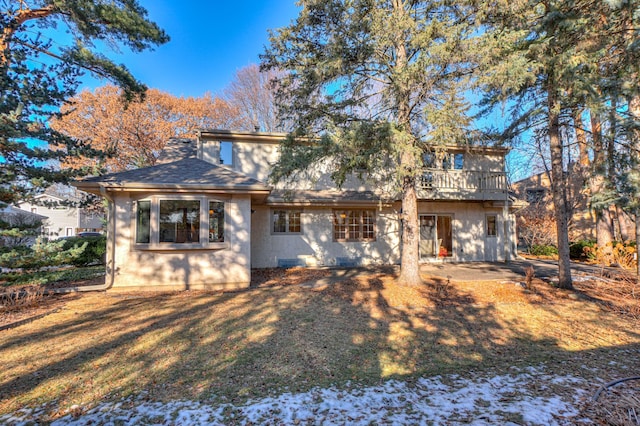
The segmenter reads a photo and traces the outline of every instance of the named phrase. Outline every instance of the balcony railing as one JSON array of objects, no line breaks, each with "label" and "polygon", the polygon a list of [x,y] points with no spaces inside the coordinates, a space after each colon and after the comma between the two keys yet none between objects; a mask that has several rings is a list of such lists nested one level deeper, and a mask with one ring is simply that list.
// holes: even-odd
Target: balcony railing
[{"label": "balcony railing", "polygon": [[488,193],[500,193],[504,194],[507,189],[506,174],[503,172],[488,172],[478,171],[456,170],[425,169],[418,181],[418,190],[430,198],[437,194],[442,195],[448,194],[453,195],[458,193],[465,194],[475,194],[478,196]]}]

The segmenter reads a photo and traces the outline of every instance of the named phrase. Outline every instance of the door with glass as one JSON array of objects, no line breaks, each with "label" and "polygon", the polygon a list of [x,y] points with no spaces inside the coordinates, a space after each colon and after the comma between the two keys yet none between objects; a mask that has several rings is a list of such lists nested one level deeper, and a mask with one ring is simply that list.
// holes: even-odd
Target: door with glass
[{"label": "door with glass", "polygon": [[452,245],[453,241],[452,234],[452,220],[450,215],[419,215],[420,239],[419,245],[420,251],[420,258],[424,260],[453,257]]}]

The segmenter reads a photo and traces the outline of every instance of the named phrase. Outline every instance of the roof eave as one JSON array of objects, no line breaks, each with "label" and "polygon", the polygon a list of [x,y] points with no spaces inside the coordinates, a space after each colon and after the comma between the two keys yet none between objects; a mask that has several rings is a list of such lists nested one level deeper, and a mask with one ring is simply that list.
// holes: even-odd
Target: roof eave
[{"label": "roof eave", "polygon": [[85,191],[99,194],[101,188],[108,191],[115,192],[147,192],[151,191],[162,192],[177,192],[181,193],[186,192],[225,192],[258,194],[263,193],[267,194],[271,192],[271,188],[263,185],[214,185],[192,184],[168,184],[146,183],[137,183],[133,182],[129,183],[91,182],[75,181],[72,185]]}]

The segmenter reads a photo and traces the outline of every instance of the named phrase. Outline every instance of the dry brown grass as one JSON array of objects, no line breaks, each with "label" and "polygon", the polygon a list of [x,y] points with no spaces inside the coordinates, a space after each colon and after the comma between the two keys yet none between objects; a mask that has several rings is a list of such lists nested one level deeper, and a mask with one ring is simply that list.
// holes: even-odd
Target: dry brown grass
[{"label": "dry brown grass", "polygon": [[192,399],[236,401],[287,390],[295,392],[329,384],[344,385],[347,381],[371,384],[390,378],[408,379],[435,374],[503,370],[513,365],[524,366],[544,363],[550,370],[609,381],[627,371],[640,370],[638,321],[611,309],[585,286],[585,296],[577,298],[533,279],[534,291],[525,291],[516,285],[491,282],[453,282],[425,276],[425,285],[416,287],[397,286],[393,274],[371,271],[322,288],[312,289],[294,285],[327,275],[325,271],[297,269],[266,271],[255,289],[232,293],[183,292],[152,295],[93,293],[67,299],[63,308],[45,317],[0,333],[0,413],[12,412],[23,406],[45,406],[51,419],[75,405],[85,406],[142,392],[151,400]]}]

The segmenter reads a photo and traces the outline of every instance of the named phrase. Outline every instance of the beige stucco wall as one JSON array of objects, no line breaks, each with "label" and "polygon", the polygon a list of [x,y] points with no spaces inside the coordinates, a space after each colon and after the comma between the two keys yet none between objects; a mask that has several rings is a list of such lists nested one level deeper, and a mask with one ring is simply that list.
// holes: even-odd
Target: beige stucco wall
[{"label": "beige stucco wall", "polygon": [[[331,208],[305,207],[301,217],[303,232],[299,235],[281,235],[271,233],[271,208],[264,206],[255,207],[255,212],[252,216],[252,235],[251,248],[252,266],[258,268],[278,266],[278,259],[302,259],[309,265],[323,265],[332,266],[336,264],[336,258],[342,257],[362,260],[362,264],[394,264],[399,262],[400,254],[400,239],[398,215],[399,205],[376,209],[376,225],[377,237],[375,242],[337,242],[333,240],[333,214]],[[456,202],[420,202],[418,206],[420,214],[444,214],[452,216],[453,255],[445,261],[503,261],[505,256],[504,224],[503,211],[501,207],[486,206],[482,203]],[[498,235],[494,237],[486,237],[486,214],[496,214]]]},{"label": "beige stucco wall", "polygon": [[[244,288],[249,286],[251,257],[250,243],[251,223],[251,201],[249,195],[234,195],[226,202],[225,221],[225,240],[224,247],[197,249],[176,249],[168,250],[144,249],[134,243],[135,222],[134,199],[127,193],[112,195],[115,213],[111,219],[115,221],[115,256],[108,258],[108,273],[113,266],[115,273],[112,289],[120,290],[143,289],[147,290],[222,289]],[[114,229],[111,220],[108,232],[112,234]],[[112,251],[112,242],[110,234],[108,251]],[[141,194],[136,198],[144,198],[150,194]],[[111,277],[107,274],[108,283]]]}]

